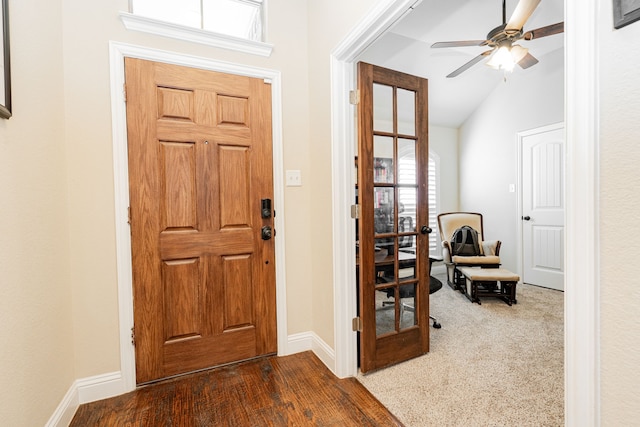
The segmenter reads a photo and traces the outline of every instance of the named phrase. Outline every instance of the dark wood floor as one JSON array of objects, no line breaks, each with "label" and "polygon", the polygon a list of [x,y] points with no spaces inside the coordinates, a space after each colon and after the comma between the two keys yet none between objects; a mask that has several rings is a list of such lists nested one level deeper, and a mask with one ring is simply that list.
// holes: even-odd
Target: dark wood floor
[{"label": "dark wood floor", "polygon": [[355,378],[337,379],[311,351],[284,357],[271,357],[188,375],[141,388],[121,396],[81,405],[70,426],[256,426],[403,426],[400,422],[365,389]]}]

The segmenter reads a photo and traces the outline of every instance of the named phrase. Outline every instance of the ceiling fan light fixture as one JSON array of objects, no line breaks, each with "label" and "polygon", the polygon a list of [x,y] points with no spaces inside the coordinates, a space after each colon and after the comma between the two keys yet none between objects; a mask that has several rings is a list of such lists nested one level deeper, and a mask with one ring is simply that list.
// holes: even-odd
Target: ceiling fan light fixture
[{"label": "ceiling fan light fixture", "polygon": [[502,69],[503,70],[512,71],[515,65],[515,63],[513,59],[510,51],[510,47],[506,46],[501,46],[495,50],[489,59],[486,64],[487,65],[492,68],[498,70]]},{"label": "ceiling fan light fixture", "polygon": [[509,45],[504,45],[497,48],[485,65],[497,70],[503,70],[511,72],[517,63],[523,59],[527,54],[529,50],[519,45],[507,46]]},{"label": "ceiling fan light fixture", "polygon": [[518,63],[527,55],[529,49],[523,47],[519,45],[513,45],[510,52],[514,62],[517,64]]},{"label": "ceiling fan light fixture", "polygon": [[502,1],[502,24],[489,32],[484,40],[468,40],[437,42],[432,44],[431,48],[447,48],[481,46],[487,46],[491,48],[479,54],[446,76],[448,78],[456,77],[476,64],[488,58],[486,65],[497,70],[503,70],[505,74],[512,71],[517,63],[521,69],[526,69],[540,62],[533,55],[529,54],[528,49],[514,43],[522,40],[526,41],[558,34],[564,32],[564,22],[561,22],[532,30],[524,31],[524,26],[542,0],[519,0],[510,19],[506,21],[506,0]]}]

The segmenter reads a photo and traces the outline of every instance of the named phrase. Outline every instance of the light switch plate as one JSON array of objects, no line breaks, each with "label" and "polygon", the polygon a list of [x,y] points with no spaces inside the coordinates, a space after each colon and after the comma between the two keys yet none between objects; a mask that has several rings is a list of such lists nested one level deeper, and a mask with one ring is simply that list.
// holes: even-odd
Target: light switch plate
[{"label": "light switch plate", "polygon": [[301,177],[301,171],[299,170],[286,170],[286,186],[302,186]]}]

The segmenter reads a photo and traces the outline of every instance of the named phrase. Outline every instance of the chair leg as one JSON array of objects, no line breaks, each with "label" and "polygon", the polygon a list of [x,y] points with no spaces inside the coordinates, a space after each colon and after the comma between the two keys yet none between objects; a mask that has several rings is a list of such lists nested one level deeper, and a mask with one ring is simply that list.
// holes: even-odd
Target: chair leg
[{"label": "chair leg", "polygon": [[[405,309],[411,312],[415,311],[414,310],[414,307],[406,303],[401,303],[401,312],[403,314]],[[441,329],[441,325],[434,317],[430,315],[429,317],[433,322],[432,326],[434,327],[432,328]],[[401,318],[402,318],[402,314],[401,314]]]},{"label": "chair leg", "polygon": [[433,328],[439,329],[441,328],[441,324],[438,322],[437,321],[433,316],[429,316],[430,319],[433,320],[433,325],[432,323]]}]

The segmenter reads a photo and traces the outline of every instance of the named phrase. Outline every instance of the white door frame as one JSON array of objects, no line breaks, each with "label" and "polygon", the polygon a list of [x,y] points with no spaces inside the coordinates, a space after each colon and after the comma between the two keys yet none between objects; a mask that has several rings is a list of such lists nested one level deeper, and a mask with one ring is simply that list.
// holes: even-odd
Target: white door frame
[{"label": "white door frame", "polygon": [[[600,417],[599,332],[599,318],[598,135],[598,70],[597,33],[598,2],[594,0],[565,0],[565,19],[567,23],[565,37],[565,63],[566,185],[565,308],[565,421],[567,426],[598,426]],[[333,174],[333,229],[335,361],[335,372],[340,377],[357,375],[356,334],[351,328],[351,319],[356,315],[355,274],[355,225],[349,214],[353,196],[353,160],[355,152],[356,127],[352,107],[348,102],[347,92],[354,88],[354,67],[356,57],[421,0],[380,0],[336,48],[331,55],[332,154]]]},{"label": "white door frame", "polygon": [[206,58],[198,57],[131,45],[112,41],[109,45],[110,53],[112,128],[115,199],[117,276],[118,290],[120,353],[122,392],[134,390],[136,386],[135,363],[135,349],[131,342],[131,329],[133,325],[133,304],[131,250],[131,238],[128,220],[129,192],[126,114],[124,64],[125,57],[129,57],[264,79],[272,84],[272,104],[274,208],[278,213],[274,220],[279,235],[275,241],[276,259],[276,290],[278,355],[287,354],[287,330],[285,250],[283,159],[282,128],[281,76],[279,71],[258,68],[216,61]]},{"label": "white door frame", "polygon": [[[517,261],[516,266],[522,279],[524,276],[524,253],[523,224],[522,220],[523,212],[522,208],[523,200],[523,169],[522,171],[523,154],[522,149],[523,139],[528,136],[564,128],[564,122],[561,122],[519,132],[517,134],[517,157],[518,161],[517,174],[517,235],[516,243],[517,251]],[[566,162],[566,145],[563,144],[564,151],[563,158]],[[563,192],[563,196],[566,201],[566,186]],[[566,166],[564,169],[566,174]]]}]

